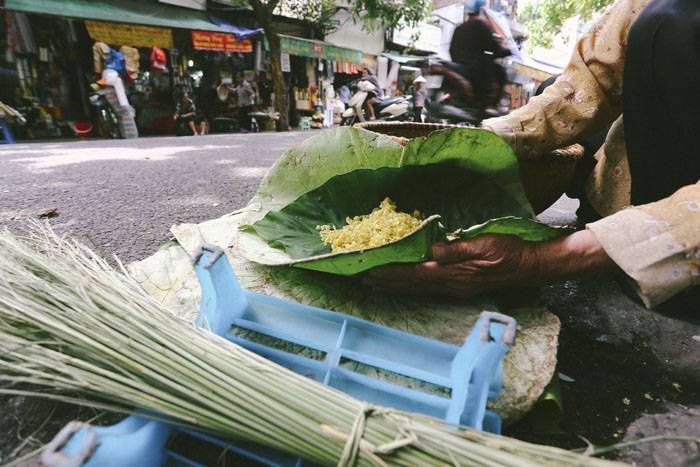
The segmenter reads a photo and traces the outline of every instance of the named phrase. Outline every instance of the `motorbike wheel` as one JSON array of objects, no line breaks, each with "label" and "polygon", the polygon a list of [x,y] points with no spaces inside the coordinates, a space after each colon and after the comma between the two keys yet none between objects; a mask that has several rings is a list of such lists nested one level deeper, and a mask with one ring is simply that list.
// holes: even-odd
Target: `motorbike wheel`
[{"label": "motorbike wheel", "polygon": [[104,119],[105,123],[105,127],[108,135],[110,139],[122,139],[123,137],[121,133],[121,130],[117,116],[113,109],[109,106],[106,105],[101,109],[101,113]]},{"label": "motorbike wheel", "polygon": [[353,116],[346,117],[342,117],[340,124],[340,126],[351,126],[355,123],[356,119],[356,115],[351,115]]}]

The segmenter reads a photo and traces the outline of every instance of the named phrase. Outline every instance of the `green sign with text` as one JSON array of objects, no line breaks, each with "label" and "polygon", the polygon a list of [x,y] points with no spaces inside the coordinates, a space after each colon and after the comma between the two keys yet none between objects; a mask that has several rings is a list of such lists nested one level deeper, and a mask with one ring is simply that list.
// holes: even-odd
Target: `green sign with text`
[{"label": "green sign with text", "polygon": [[[362,52],[355,50],[339,47],[328,44],[317,42],[286,36],[280,36],[280,43],[281,53],[287,53],[292,55],[316,58],[332,61],[349,62],[358,64],[362,64]],[[269,51],[269,45],[266,37],[265,40],[265,48]]]}]

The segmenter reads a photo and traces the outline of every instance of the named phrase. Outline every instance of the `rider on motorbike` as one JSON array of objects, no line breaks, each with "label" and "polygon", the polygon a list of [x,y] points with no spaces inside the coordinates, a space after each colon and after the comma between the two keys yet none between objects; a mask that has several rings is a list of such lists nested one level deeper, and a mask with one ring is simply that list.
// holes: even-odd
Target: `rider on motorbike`
[{"label": "rider on motorbike", "polygon": [[369,113],[371,121],[376,119],[374,111],[373,104],[377,102],[377,99],[381,100],[384,96],[384,93],[375,74],[374,75],[374,70],[371,66],[363,67],[361,80],[369,81],[375,88],[373,91],[374,95],[369,97],[364,104],[365,108]]},{"label": "rider on motorbike", "polygon": [[508,47],[503,47],[494,37],[494,31],[489,22],[478,15],[484,4],[484,0],[475,0],[470,7],[466,7],[469,19],[456,28],[453,34],[449,51],[453,61],[462,65],[466,68],[466,77],[472,84],[480,107],[495,105],[505,84],[505,73],[503,68],[494,60],[512,55]]}]

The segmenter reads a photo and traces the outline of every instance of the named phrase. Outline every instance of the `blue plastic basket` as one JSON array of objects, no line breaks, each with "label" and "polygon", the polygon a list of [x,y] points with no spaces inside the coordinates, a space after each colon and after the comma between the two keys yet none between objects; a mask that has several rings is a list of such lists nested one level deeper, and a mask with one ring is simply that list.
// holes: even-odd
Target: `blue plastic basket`
[{"label": "blue plastic basket", "polygon": [[[349,316],[256,293],[241,288],[221,248],[203,243],[195,251],[192,260],[202,288],[202,305],[198,324],[289,369],[347,393],[358,399],[411,412],[427,414],[450,422],[500,434],[500,417],[486,408],[487,399],[496,396],[501,391],[501,360],[515,338],[516,322],[512,317],[492,312],[483,312],[474,328],[461,347],[400,331]],[[73,422],[60,431],[41,457],[47,466],[64,466],[67,458],[75,465],[108,467],[115,466],[202,465],[197,461],[176,452],[165,444],[174,430],[267,465],[284,466],[298,465],[301,459],[254,444],[223,440],[145,417],[132,415],[114,426],[99,427]],[[291,353],[233,334],[232,327],[275,338],[275,342],[309,349],[314,358]],[[393,376],[396,384],[374,378],[355,370],[368,367],[378,369]],[[444,397],[412,388],[417,382],[443,388]],[[413,384],[400,384],[404,380]]]}]

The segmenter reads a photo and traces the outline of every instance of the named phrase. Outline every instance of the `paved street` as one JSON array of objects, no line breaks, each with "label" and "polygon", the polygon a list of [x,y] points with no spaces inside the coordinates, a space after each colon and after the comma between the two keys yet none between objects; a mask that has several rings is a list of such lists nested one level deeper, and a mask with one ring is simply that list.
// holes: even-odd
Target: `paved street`
[{"label": "paved street", "polygon": [[[0,146],[0,226],[19,231],[27,219],[36,219],[39,212],[56,207],[58,215],[49,220],[56,232],[84,235],[108,256],[115,252],[124,263],[145,258],[170,238],[169,227],[182,222],[200,222],[221,216],[244,206],[253,195],[263,175],[284,150],[317,132],[307,132],[216,135],[201,137],[142,138],[135,140],[40,143]],[[546,305],[562,320],[558,369],[566,378],[561,382],[565,408],[561,426],[572,435],[546,436],[533,433],[527,421],[510,428],[506,433],[540,443],[552,443],[565,447],[581,447],[580,434],[598,446],[651,435],[700,436],[700,296],[699,289],[676,298],[654,311],[645,310],[627,286],[608,277],[567,283],[542,289]],[[626,450],[623,460],[644,465],[681,465],[700,462],[697,446],[665,442]],[[555,224],[575,223],[576,201],[564,198],[540,217],[547,222]],[[8,402],[0,398],[0,433],[18,437],[16,423],[1,414]]]},{"label": "paved street", "polygon": [[171,237],[168,230],[172,225],[184,222],[196,223],[215,218],[245,206],[254,193],[267,169],[290,146],[311,136],[311,131],[284,133],[268,133],[152,138],[142,138],[134,140],[92,140],[84,142],[65,142],[9,145],[0,148],[0,225],[16,228],[46,209],[57,208],[58,216],[51,218],[51,225],[59,233],[71,233],[88,235],[109,257],[115,252],[124,263],[147,257]]}]

